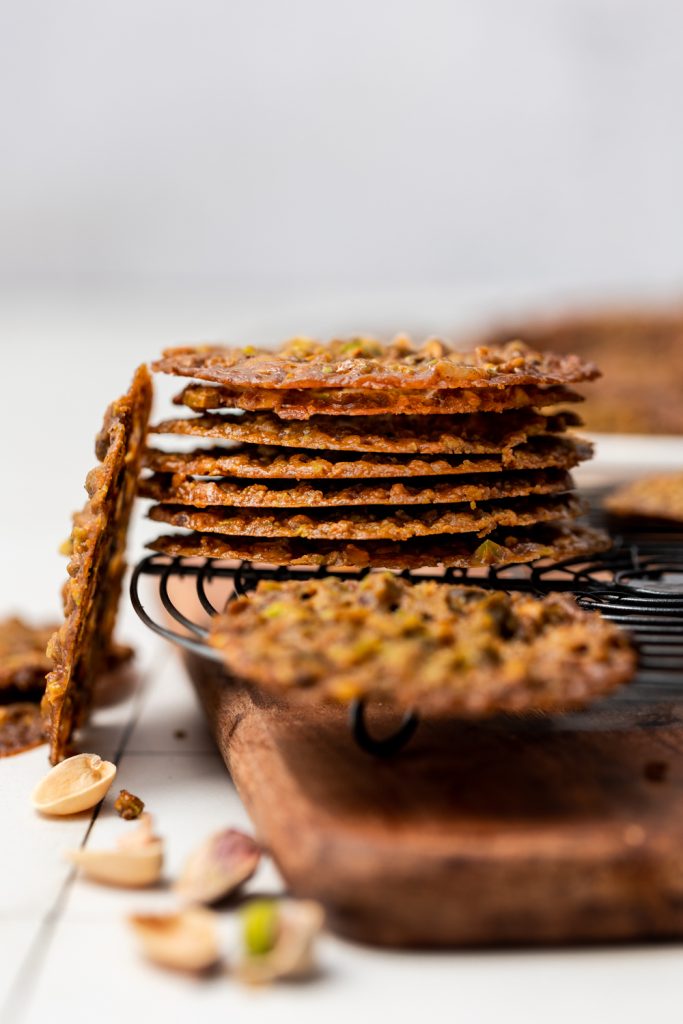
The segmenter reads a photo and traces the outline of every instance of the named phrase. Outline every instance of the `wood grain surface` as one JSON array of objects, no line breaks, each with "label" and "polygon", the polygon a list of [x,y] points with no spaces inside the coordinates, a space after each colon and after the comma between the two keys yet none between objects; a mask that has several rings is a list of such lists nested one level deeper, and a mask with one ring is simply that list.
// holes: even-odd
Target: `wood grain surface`
[{"label": "wood grain surface", "polygon": [[[222,753],[255,826],[294,894],[322,901],[332,928],[350,938],[379,945],[416,947],[557,943],[683,936],[683,703],[611,703],[591,712],[560,719],[495,720],[482,725],[424,721],[404,752],[389,760],[375,759],[354,746],[343,709],[288,706],[230,680],[216,664],[189,654],[188,667]],[[377,709],[374,725],[379,733],[395,725],[395,718]]]}]

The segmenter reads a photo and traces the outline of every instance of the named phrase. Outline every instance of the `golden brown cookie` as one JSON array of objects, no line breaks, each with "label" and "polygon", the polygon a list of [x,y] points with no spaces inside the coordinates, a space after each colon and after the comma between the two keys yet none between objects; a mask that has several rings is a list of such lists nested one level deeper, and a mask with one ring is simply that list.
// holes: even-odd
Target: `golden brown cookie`
[{"label": "golden brown cookie", "polygon": [[96,442],[96,453],[101,463],[89,473],[86,483],[88,499],[83,510],[75,514],[70,542],[69,578],[63,591],[64,623],[51,639],[47,653],[55,665],[47,679],[43,708],[49,732],[52,762],[64,758],[72,732],[82,721],[89,708],[94,682],[107,663],[125,566],[125,551],[129,518],[136,490],[152,396],[151,381],[147,369],[143,366],[137,370],[129,392],[109,407]]},{"label": "golden brown cookie", "polygon": [[551,406],[566,402],[582,402],[583,397],[565,385],[543,386],[528,384],[495,388],[438,388],[415,390],[387,388],[381,390],[344,388],[312,389],[240,388],[189,386],[174,401],[201,412],[207,409],[234,408],[251,411],[271,411],[283,420],[306,419],[318,415],[347,415],[351,416],[459,414],[489,412],[499,413],[514,409]]},{"label": "golden brown cookie", "polygon": [[515,412],[465,415],[337,417],[317,416],[301,422],[285,422],[270,413],[227,413],[168,420],[150,428],[150,433],[180,435],[234,442],[318,450],[407,454],[509,454],[514,447],[539,434],[561,433],[582,423],[572,411],[547,416],[530,409]]},{"label": "golden brown cookie", "polygon": [[57,627],[53,625],[41,626],[32,626],[15,616],[0,621],[0,698],[4,692],[42,694],[45,684],[45,677],[53,665],[45,653],[49,639]]},{"label": "golden brown cookie", "polygon": [[478,718],[497,713],[548,712],[579,708],[632,678],[637,659],[625,633],[595,612],[582,611],[570,595],[552,594],[542,598],[432,581],[410,582],[390,573],[372,573],[360,580],[330,576],[320,579],[288,581],[261,581],[254,592],[234,599],[211,621],[209,639],[233,675],[278,694],[321,702],[347,702],[354,699],[383,701],[426,714]]},{"label": "golden brown cookie", "polygon": [[560,353],[577,353],[583,358],[596,360],[604,374],[600,386],[587,395],[584,411],[587,426],[594,431],[629,433],[683,434],[683,307],[661,307],[586,311],[552,319],[538,319],[510,325],[486,336],[485,343],[498,344],[512,337],[522,337],[535,347]]},{"label": "golden brown cookie", "polygon": [[455,533],[473,533],[484,536],[501,526],[509,527],[522,526],[580,515],[585,509],[585,504],[574,496],[564,495],[512,499],[473,508],[466,505],[432,506],[427,508],[369,507],[362,510],[329,508],[307,509],[305,513],[274,509],[247,509],[212,507],[201,510],[175,505],[153,505],[149,512],[150,519],[177,527],[203,532],[256,537],[291,537],[336,540],[371,539],[405,540],[420,536]]},{"label": "golden brown cookie", "polygon": [[271,480],[266,483],[237,480],[202,480],[178,475],[158,474],[140,480],[138,493],[143,497],[159,502],[199,507],[218,506],[285,508],[384,505],[417,505],[468,502],[475,503],[488,500],[568,491],[574,486],[571,476],[563,470],[545,470],[534,473],[503,473],[486,476],[403,480],[366,481],[359,483],[331,480],[319,480],[315,482],[299,482]]},{"label": "golden brown cookie", "polygon": [[510,450],[503,461],[503,455],[465,457],[454,455],[421,456],[372,453],[327,453],[311,450],[293,450],[281,447],[243,445],[233,448],[196,449],[191,452],[167,452],[156,449],[147,449],[144,460],[145,466],[158,473],[175,474],[179,476],[234,477],[241,479],[315,480],[320,479],[352,480],[390,478],[402,478],[499,473],[505,470],[537,470],[551,468],[570,469],[592,456],[593,449],[591,443],[581,438],[540,435]]},{"label": "golden brown cookie", "polygon": [[506,565],[547,560],[554,563],[570,559],[587,558],[609,549],[612,543],[606,532],[565,521],[558,521],[525,529],[495,531],[483,541],[471,534],[420,538],[409,541],[366,541],[346,542],[303,540],[296,538],[269,540],[201,533],[163,535],[147,545],[152,550],[166,555],[245,561],[278,565],[321,566],[354,569],[375,567],[399,570],[434,567],[475,568],[491,566],[499,568]]},{"label": "golden brown cookie", "polygon": [[610,494],[604,502],[606,509],[611,513],[622,517],[651,518],[683,523],[683,471],[653,475],[638,479],[619,488]]},{"label": "golden brown cookie", "polygon": [[0,706],[0,758],[23,752],[42,744],[46,739],[44,723],[38,703],[24,702],[17,702],[6,705]]},{"label": "golden brown cookie", "polygon": [[517,340],[497,347],[481,347],[469,352],[460,351],[433,337],[417,348],[405,336],[387,345],[371,338],[358,338],[322,343],[298,337],[274,349],[216,346],[185,347],[166,350],[152,368],[166,373],[195,378],[233,387],[273,389],[361,388],[365,389],[496,388],[527,384],[543,387],[594,379],[600,374],[595,366],[571,355],[562,357],[535,352]]}]

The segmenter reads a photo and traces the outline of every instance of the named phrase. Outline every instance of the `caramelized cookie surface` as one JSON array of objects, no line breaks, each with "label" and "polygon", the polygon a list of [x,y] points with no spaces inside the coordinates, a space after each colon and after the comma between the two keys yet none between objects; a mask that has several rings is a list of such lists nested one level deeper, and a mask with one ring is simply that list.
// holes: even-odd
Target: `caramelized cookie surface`
[{"label": "caramelized cookie surface", "polygon": [[568,521],[560,521],[523,529],[495,531],[482,541],[472,534],[418,538],[406,541],[336,541],[289,539],[257,539],[200,532],[163,535],[147,545],[150,549],[163,555],[250,561],[267,564],[301,566],[324,566],[349,569],[386,568],[398,570],[440,567],[467,568],[500,567],[544,560],[559,562],[566,559],[590,557],[611,548],[611,540],[605,532]]},{"label": "caramelized cookie surface", "polygon": [[555,711],[579,707],[629,679],[635,671],[635,657],[625,633],[595,612],[582,611],[569,595],[553,594],[540,599],[530,595],[429,581],[413,583],[389,573],[372,573],[360,580],[331,577],[301,581],[261,581],[254,592],[235,599],[210,624],[210,643],[220,651],[231,674],[275,692],[321,701],[380,700],[425,713],[480,717],[500,712]]},{"label": "caramelized cookie surface", "polygon": [[461,351],[434,337],[418,346],[403,336],[386,345],[370,337],[323,342],[298,337],[272,350],[254,347],[202,346],[168,349],[154,365],[155,370],[230,386],[266,389],[311,389],[324,388],[401,389],[456,388],[466,387],[488,389],[528,384],[543,387],[591,380],[599,375],[596,366],[573,355],[563,356],[537,352],[517,340],[496,346],[482,346],[470,351]]},{"label": "caramelized cookie surface", "polygon": [[68,579],[63,590],[64,623],[51,639],[47,652],[54,665],[48,677],[42,706],[50,738],[51,758],[55,763],[64,757],[73,731],[83,720],[89,708],[96,677],[108,667],[113,646],[113,633],[124,572],[128,524],[137,486],[152,395],[151,381],[147,369],[143,366],[137,370],[129,391],[109,407],[95,445],[99,464],[89,473],[86,481],[87,501],[83,509],[74,515],[69,547]]}]

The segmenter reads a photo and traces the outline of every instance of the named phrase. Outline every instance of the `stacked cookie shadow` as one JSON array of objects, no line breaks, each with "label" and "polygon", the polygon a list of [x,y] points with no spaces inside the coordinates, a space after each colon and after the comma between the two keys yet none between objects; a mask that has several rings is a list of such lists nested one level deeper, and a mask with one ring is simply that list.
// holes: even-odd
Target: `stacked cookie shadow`
[{"label": "stacked cookie shadow", "polygon": [[582,400],[570,386],[597,377],[597,368],[575,357],[533,352],[519,342],[462,353],[433,338],[418,348],[403,337],[388,345],[364,338],[322,344],[302,338],[276,349],[200,347],[167,350],[153,369],[193,379],[173,401],[191,414],[161,422],[151,433],[200,440],[202,447],[171,451],[149,446],[139,494],[154,500],[149,518],[189,532],[162,535],[150,545],[155,551],[176,555],[249,560],[279,564],[404,569],[439,565],[466,568],[588,555],[608,547],[606,535],[574,522],[585,509],[574,493],[570,469],[592,454],[591,444],[571,433],[581,419],[557,406]]}]

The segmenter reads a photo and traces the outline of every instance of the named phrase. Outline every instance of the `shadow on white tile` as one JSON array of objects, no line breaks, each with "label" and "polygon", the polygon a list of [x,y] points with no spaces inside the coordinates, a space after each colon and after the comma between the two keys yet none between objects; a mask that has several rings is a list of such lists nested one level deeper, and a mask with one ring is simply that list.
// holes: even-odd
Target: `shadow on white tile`
[{"label": "shadow on white tile", "polygon": [[167,753],[171,755],[209,752],[215,749],[214,742],[180,654],[168,645],[168,656],[154,673],[153,684],[147,693],[140,713],[127,744],[127,750],[132,753]]},{"label": "shadow on white tile", "polygon": [[[283,983],[260,989],[245,988],[227,972],[203,980],[166,971],[143,960],[124,922],[125,912],[98,923],[96,933],[92,921],[64,920],[58,928],[52,950],[32,995],[27,1020],[31,1024],[55,1019],[55,1007],[68,1007],[69,1019],[77,1024],[95,1018],[99,1024],[118,1024],[125,1019],[216,1022],[257,1020],[259,1024],[282,1024],[296,1019],[297,1024],[336,1024],[353,1019],[365,1020],[388,1014],[393,1024],[411,1024],[427,1015],[437,1020],[458,1020],[472,1024],[528,1024],[528,1020],[551,1020],[556,1024],[572,1024],[581,1019],[640,1024],[645,1020],[678,1020],[674,996],[679,987],[682,953],[669,949],[655,949],[530,953],[402,953],[367,949],[326,938],[320,944],[320,977],[305,983]],[[226,928],[221,920],[220,931],[230,949]],[[74,969],[77,964],[79,984],[74,984]]]}]

